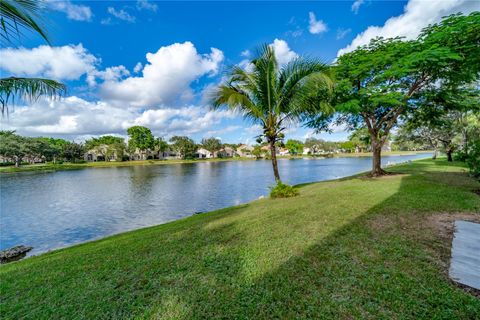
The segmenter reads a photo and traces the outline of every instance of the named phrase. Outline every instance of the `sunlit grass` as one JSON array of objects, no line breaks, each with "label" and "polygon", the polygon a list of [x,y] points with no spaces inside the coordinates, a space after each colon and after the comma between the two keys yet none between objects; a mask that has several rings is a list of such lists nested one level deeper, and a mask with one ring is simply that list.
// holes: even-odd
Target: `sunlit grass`
[{"label": "sunlit grass", "polygon": [[480,212],[480,197],[471,191],[480,185],[466,174],[464,168],[441,161],[424,160],[390,169],[398,174],[376,179],[359,177],[306,185],[300,188],[300,196],[283,199],[262,199],[247,204],[195,216],[156,227],[148,228],[61,250],[0,267],[1,309],[2,318],[152,318],[176,319],[249,318],[256,319],[287,318],[425,318],[472,319],[480,315],[480,300],[455,287],[447,278],[442,258],[448,250],[448,242],[442,240],[426,221],[432,215],[448,212]]}]

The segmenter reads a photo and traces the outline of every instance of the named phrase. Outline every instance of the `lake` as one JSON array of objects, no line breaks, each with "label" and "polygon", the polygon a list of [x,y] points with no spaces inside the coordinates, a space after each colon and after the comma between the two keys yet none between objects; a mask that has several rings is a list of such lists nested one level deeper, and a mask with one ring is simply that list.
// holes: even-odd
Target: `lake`
[{"label": "lake", "polygon": [[[197,212],[205,212],[250,201],[269,194],[268,187],[274,184],[271,162],[263,160],[253,161],[203,162],[187,164],[178,164],[98,168],[52,172],[29,172],[0,175],[0,250],[22,244],[35,247],[30,254],[35,254],[130,230],[163,223],[191,215]],[[344,158],[279,160],[279,169],[283,181],[290,184],[296,184],[333,179],[351,175],[371,169],[371,157]],[[417,155],[383,156],[382,163],[407,161],[431,156],[430,154],[415,154]]]}]

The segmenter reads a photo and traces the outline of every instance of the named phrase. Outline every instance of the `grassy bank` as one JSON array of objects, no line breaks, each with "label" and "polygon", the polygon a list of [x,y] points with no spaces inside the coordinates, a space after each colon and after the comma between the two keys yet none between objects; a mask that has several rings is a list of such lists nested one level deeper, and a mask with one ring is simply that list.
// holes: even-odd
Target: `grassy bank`
[{"label": "grassy bank", "polygon": [[49,253],[0,267],[1,314],[3,319],[110,318],[219,319],[323,318],[348,319],[354,318],[467,319],[480,318],[480,300],[449,281],[447,273],[450,239],[450,222],[456,215],[471,219],[480,219],[480,197],[472,191],[480,188],[480,183],[468,177],[463,167],[443,161],[423,160],[389,169],[400,174],[377,179],[357,177],[302,186],[298,197],[278,200],[264,199],[239,206],[199,215],[163,225],[144,229]]},{"label": "grassy bank", "polygon": [[[168,160],[155,160],[133,161],[126,161],[122,162],[112,161],[105,162],[105,161],[96,162],[74,163],[67,163],[59,164],[47,163],[28,165],[24,165],[18,168],[11,166],[0,167],[0,173],[9,173],[29,171],[47,171],[70,170],[89,168],[123,167],[132,166],[163,165],[172,164],[187,163],[210,162],[235,161],[257,160],[254,158],[237,157],[233,158],[223,158],[207,159],[185,160],[176,159]],[[335,157],[364,157],[371,156],[371,153],[340,153],[332,155]],[[408,155],[422,153],[426,152],[395,151],[382,153],[386,156],[391,155]],[[302,158],[307,156],[300,155],[291,157],[287,156],[281,156],[277,158]]]}]

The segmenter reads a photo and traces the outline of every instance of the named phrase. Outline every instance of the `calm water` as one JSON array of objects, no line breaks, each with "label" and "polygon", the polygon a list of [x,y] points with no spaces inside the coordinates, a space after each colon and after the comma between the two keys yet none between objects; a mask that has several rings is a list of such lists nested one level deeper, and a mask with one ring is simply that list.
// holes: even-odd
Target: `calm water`
[{"label": "calm water", "polygon": [[[0,176],[0,198],[1,202],[0,231],[0,250],[21,244],[34,246],[33,254],[82,242],[125,231],[167,222],[190,215],[196,212],[213,210],[250,201],[268,194],[268,186],[273,184],[273,175],[270,161],[233,161],[231,162],[205,162],[190,164],[87,169],[49,173],[31,173],[5,174]],[[279,166],[282,179],[289,184],[296,184],[338,178],[369,170],[371,165],[371,158],[341,158],[323,159],[279,160]],[[428,157],[428,154],[402,156],[384,156],[382,162],[398,162]]]}]

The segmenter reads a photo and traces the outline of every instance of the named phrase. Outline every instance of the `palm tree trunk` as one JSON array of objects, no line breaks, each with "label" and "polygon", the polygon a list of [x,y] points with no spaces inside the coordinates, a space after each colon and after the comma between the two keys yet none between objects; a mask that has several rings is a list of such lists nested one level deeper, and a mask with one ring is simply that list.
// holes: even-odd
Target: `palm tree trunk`
[{"label": "palm tree trunk", "polygon": [[270,142],[271,158],[273,169],[274,175],[276,182],[279,182],[281,180],[280,177],[278,169],[277,159],[276,156],[276,152],[275,139],[271,139]]}]

